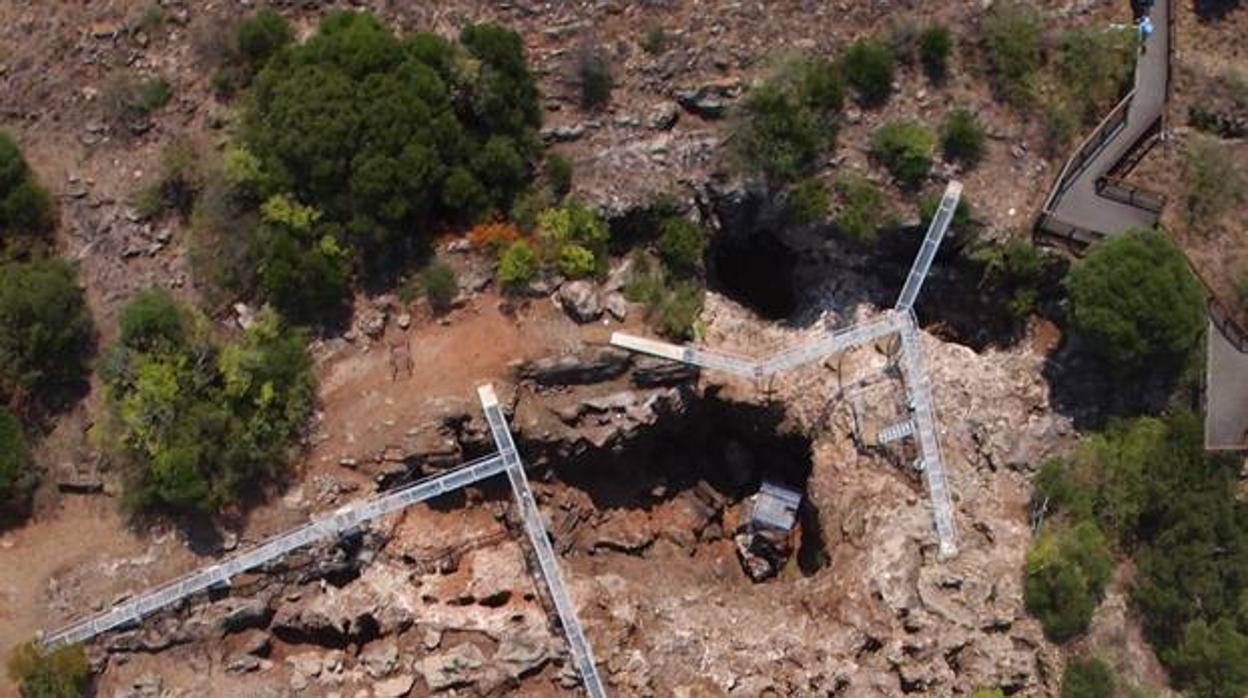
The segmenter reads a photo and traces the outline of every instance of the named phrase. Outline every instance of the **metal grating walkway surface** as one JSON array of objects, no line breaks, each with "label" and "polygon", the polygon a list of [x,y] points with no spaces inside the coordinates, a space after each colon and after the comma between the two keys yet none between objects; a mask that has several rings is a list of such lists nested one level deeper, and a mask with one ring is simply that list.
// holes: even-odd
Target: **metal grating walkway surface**
[{"label": "metal grating walkway surface", "polygon": [[173,580],[133,599],[44,635],[41,640],[45,647],[81,642],[118,627],[139,622],[143,617],[211,587],[227,585],[231,578],[309,544],[345,533],[369,521],[474,483],[500,473],[504,468],[504,459],[498,454],[463,465],[447,473],[427,478],[397,490],[385,493],[347,507],[273,538],[240,554]]},{"label": "metal grating walkway surface", "polygon": [[565,633],[572,657],[587,693],[593,698],[604,698],[606,694],[595,664],[591,648],[584,634],[566,587],[543,521],[525,474],[519,454],[492,386],[484,385],[477,390],[493,438],[498,449],[518,505],[526,531],[533,545],[540,568]]}]

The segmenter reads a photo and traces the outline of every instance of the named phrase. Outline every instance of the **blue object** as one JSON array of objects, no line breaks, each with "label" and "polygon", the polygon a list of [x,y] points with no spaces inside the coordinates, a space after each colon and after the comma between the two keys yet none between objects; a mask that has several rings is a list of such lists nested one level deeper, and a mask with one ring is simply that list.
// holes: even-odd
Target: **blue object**
[{"label": "blue object", "polygon": [[1139,23],[1139,29],[1142,39],[1145,40],[1153,33],[1154,28],[1150,18],[1146,14]]}]

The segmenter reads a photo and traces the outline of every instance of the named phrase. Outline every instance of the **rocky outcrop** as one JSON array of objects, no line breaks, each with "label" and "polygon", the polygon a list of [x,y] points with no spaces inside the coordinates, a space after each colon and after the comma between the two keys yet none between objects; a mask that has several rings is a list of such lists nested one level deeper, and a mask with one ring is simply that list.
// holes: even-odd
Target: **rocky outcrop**
[{"label": "rocky outcrop", "polygon": [[542,386],[554,386],[581,385],[599,383],[611,380],[625,373],[630,365],[631,358],[628,352],[608,347],[585,350],[579,353],[537,360],[520,364],[515,368],[516,374],[521,380],[531,380]]}]

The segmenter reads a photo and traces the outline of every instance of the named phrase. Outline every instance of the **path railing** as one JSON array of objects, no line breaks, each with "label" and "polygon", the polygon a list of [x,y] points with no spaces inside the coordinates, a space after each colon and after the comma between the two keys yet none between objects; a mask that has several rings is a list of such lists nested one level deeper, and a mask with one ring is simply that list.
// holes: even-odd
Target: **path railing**
[{"label": "path railing", "polygon": [[1099,195],[1105,198],[1157,214],[1163,210],[1166,200],[1164,195],[1128,184],[1120,180],[1108,178],[1100,178],[1096,184],[1096,190]]}]

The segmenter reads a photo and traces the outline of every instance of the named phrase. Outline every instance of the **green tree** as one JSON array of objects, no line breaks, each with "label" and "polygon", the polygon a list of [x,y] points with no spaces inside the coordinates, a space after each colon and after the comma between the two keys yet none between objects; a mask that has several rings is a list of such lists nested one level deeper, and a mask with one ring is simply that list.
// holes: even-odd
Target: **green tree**
[{"label": "green tree", "polygon": [[1178,683],[1190,689],[1191,693],[1199,698],[1240,698],[1248,692],[1248,637],[1228,619],[1221,619],[1211,625],[1199,619],[1184,627],[1182,641],[1169,657],[1169,662],[1173,667]]},{"label": "green tree", "polygon": [[525,290],[533,279],[538,269],[538,261],[537,256],[532,247],[526,242],[522,240],[517,240],[506,249],[500,258],[498,271],[499,281],[504,291],[511,292],[517,292]]},{"label": "green tree", "polygon": [[902,187],[910,189],[917,188],[926,179],[931,166],[931,155],[935,144],[933,135],[927,128],[916,122],[906,121],[891,121],[877,129],[872,138],[872,152],[885,166]]},{"label": "green tree", "polygon": [[1011,239],[1004,243],[993,243],[981,246],[972,253],[972,259],[982,265],[980,286],[989,292],[992,297],[1003,302],[1003,309],[1014,322],[1022,322],[1034,311],[1040,294],[1040,285],[1046,273],[1045,260],[1030,242],[1017,239]]},{"label": "green tree", "polygon": [[776,184],[793,182],[811,173],[821,153],[835,142],[836,116],[843,100],[843,88],[837,67],[828,61],[809,57],[787,62],[765,82],[751,90],[745,99],[735,126],[733,142],[737,158],[747,172]]},{"label": "green tree", "polygon": [[347,296],[350,270],[350,251],[341,241],[342,235],[337,225],[321,221],[321,212],[280,195],[274,195],[262,207],[262,223],[258,229],[259,261],[259,281],[264,297],[288,319],[299,324],[313,324],[341,309]]},{"label": "green tree", "polygon": [[[522,43],[516,33],[491,24],[465,26],[458,46],[429,33],[397,37],[372,13],[336,12],[324,17],[314,37],[273,54],[257,77],[243,126],[243,145],[258,161],[268,192],[282,192],[323,212],[323,222],[339,227],[343,249],[361,256],[369,270],[394,271],[408,253],[422,250],[429,240],[411,232],[431,229],[442,219],[479,220],[494,210],[507,210],[528,175],[528,165],[541,147],[536,131],[541,122],[536,87],[526,64]],[[291,258],[287,237],[273,234],[266,242],[285,247],[277,257]],[[312,260],[324,266],[329,260]]]},{"label": "green tree", "polygon": [[986,135],[983,127],[973,112],[963,108],[957,108],[948,113],[942,125],[941,134],[942,146],[946,159],[957,160],[972,166],[980,161],[984,153]]},{"label": "green tree", "polygon": [[1103,535],[1092,522],[1082,522],[1066,529],[1044,531],[1028,553],[1024,594],[1028,610],[1040,620],[1048,637],[1057,642],[1067,641],[1085,630],[1097,605],[1113,568],[1113,563]]},{"label": "green tree", "polygon": [[8,409],[0,406],[0,512],[12,505],[19,503],[28,496],[35,483],[36,477],[21,423]]},{"label": "green tree", "polygon": [[1075,265],[1065,281],[1071,304],[1071,319],[1076,330],[1089,340],[1089,346],[1122,373],[1134,373],[1155,367],[1170,368],[1181,364],[1198,343],[1205,323],[1203,292],[1181,254],[1162,232],[1138,230],[1114,236],[1094,247],[1085,259]]},{"label": "green tree", "polygon": [[844,172],[836,180],[835,187],[839,203],[839,209],[835,217],[838,228],[848,234],[850,238],[861,243],[871,243],[875,241],[882,218],[884,200],[881,192],[872,182],[864,177]]},{"label": "green tree", "polygon": [[123,309],[119,319],[120,332],[122,344],[130,348],[140,350],[149,349],[162,344],[175,347],[183,345],[185,340],[185,328],[181,310],[177,303],[167,291],[158,288],[139,291]]},{"label": "green tree", "polygon": [[802,180],[790,189],[786,203],[786,210],[791,220],[798,225],[817,223],[825,220],[829,214],[830,207],[828,190],[821,179],[809,177]]},{"label": "green tree", "polygon": [[921,64],[929,80],[934,83],[940,83],[944,81],[948,72],[948,60],[953,48],[953,40],[952,35],[948,28],[940,24],[933,24],[926,27],[919,35],[919,54]]},{"label": "green tree", "polygon": [[1112,670],[1105,662],[1097,658],[1073,661],[1067,665],[1063,675],[1061,694],[1062,698],[1114,698],[1116,681]]},{"label": "green tree", "polygon": [[863,104],[878,105],[886,102],[892,90],[896,59],[888,45],[875,39],[860,39],[850,46],[841,59],[843,69],[846,80],[855,90]]},{"label": "green tree", "polygon": [[44,650],[33,641],[16,646],[8,656],[7,667],[9,675],[17,681],[23,698],[82,698],[87,695],[90,686],[91,672],[83,647],[77,644],[63,646],[50,650]]},{"label": "green tree", "polygon": [[701,263],[708,241],[702,227],[682,216],[673,216],[664,220],[661,226],[658,247],[661,256],[668,268],[678,275],[687,275],[696,270]]},{"label": "green tree", "polygon": [[420,285],[431,307],[438,313],[443,313],[449,310],[459,291],[458,282],[454,270],[448,265],[443,262],[435,261],[425,268],[420,274]]},{"label": "green tree", "polygon": [[1007,101],[1018,106],[1025,106],[1034,99],[1037,87],[1037,76],[1043,60],[1042,46],[1043,34],[1043,23],[1040,15],[1033,5],[1019,0],[1007,0],[1000,2],[994,2],[983,19],[983,37],[989,65],[997,90]]},{"label": "green tree", "polygon": [[49,231],[53,224],[53,203],[49,194],[37,182],[15,139],[6,131],[0,129],[0,252],[19,235],[40,235]]},{"label": "green tree", "polygon": [[37,260],[33,262],[0,264],[0,395],[8,395],[11,401],[22,403],[33,397],[49,399],[82,380],[85,373],[85,361],[91,350],[93,328],[82,289],[77,286],[75,271],[68,263],[58,260]]}]

